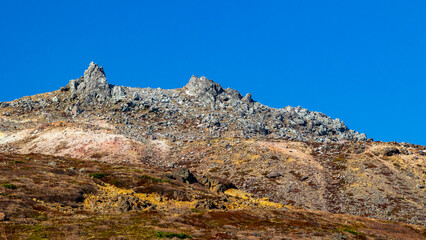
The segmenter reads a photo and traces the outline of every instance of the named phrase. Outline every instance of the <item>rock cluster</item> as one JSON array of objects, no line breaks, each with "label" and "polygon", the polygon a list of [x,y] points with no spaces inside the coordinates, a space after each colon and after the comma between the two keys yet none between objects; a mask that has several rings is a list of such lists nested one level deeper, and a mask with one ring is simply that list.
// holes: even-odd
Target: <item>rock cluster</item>
[{"label": "rock cluster", "polygon": [[185,183],[199,183],[203,185],[212,191],[217,193],[226,191],[227,189],[231,188],[235,188],[235,186],[229,182],[225,181],[226,180],[214,178],[203,175],[199,176],[195,176],[191,173],[189,169],[185,168],[183,168],[175,171],[167,176],[168,177],[175,180]]}]

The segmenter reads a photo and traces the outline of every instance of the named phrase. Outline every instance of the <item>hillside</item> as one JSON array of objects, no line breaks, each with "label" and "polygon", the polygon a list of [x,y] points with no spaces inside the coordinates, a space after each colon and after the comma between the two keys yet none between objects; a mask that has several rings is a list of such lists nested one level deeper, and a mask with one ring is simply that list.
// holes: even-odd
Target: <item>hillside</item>
[{"label": "hillside", "polygon": [[0,103],[0,182],[0,236],[7,238],[45,237],[62,240],[66,235],[73,239],[131,239],[173,237],[166,232],[183,234],[175,237],[202,239],[422,239],[426,237],[425,185],[426,177],[426,146],[393,142],[386,143],[368,140],[365,134],[348,129],[342,121],[298,107],[271,108],[253,100],[250,93],[243,97],[237,90],[227,89],[204,77],[192,77],[184,87],[171,90],[117,86],[108,83],[103,69],[92,62],[83,76],[70,82],[57,91],[25,97],[9,102]]}]

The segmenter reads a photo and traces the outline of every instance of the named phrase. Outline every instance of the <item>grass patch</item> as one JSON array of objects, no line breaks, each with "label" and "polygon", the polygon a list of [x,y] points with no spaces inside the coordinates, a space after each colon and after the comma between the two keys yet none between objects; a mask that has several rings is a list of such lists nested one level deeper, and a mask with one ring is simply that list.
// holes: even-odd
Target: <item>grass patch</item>
[{"label": "grass patch", "polygon": [[161,183],[166,182],[170,183],[170,180],[167,180],[153,177],[146,175],[142,175],[140,178],[154,182],[158,182],[156,183],[160,182]]},{"label": "grass patch", "polygon": [[342,157],[336,157],[334,160],[334,162],[346,162],[346,159]]},{"label": "grass patch", "polygon": [[9,184],[5,183],[7,184],[2,184],[5,188],[10,189],[12,189],[13,190],[18,188],[19,187],[13,184]]},{"label": "grass patch", "polygon": [[96,159],[101,159],[103,157],[109,155],[105,153],[95,153],[93,154],[89,157]]},{"label": "grass patch", "polygon": [[209,171],[209,172],[214,173],[215,173],[219,172],[220,168],[218,167],[213,167],[215,168],[211,168]]},{"label": "grass patch", "polygon": [[202,213],[206,211],[199,210],[201,209],[193,208],[192,207],[191,212],[196,213]]},{"label": "grass patch", "polygon": [[109,174],[103,173],[90,173],[89,176],[90,177],[98,179],[100,179],[108,175]]},{"label": "grass patch", "polygon": [[192,238],[192,237],[184,233],[173,233],[169,232],[157,231],[156,233],[156,237],[159,238],[173,238],[175,237],[179,239],[183,239]]},{"label": "grass patch", "polygon": [[357,236],[363,234],[359,232],[353,227],[349,226],[346,226],[341,229],[342,231],[350,233]]},{"label": "grass patch", "polygon": [[46,214],[34,213],[36,214],[33,214],[32,218],[39,221],[46,221],[48,218]]}]

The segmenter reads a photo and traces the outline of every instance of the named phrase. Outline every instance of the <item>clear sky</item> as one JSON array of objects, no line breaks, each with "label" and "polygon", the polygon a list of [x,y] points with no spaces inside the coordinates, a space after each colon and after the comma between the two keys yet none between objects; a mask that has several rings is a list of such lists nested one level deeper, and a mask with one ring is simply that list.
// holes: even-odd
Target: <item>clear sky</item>
[{"label": "clear sky", "polygon": [[426,0],[328,1],[252,1],[248,0],[240,1],[75,1],[3,1],[0,5],[0,101],[8,101],[24,96],[55,90],[67,84],[70,79],[79,78],[92,60],[105,68],[108,81],[113,84],[138,87],[178,88],[186,84],[192,75],[205,76],[227,87],[237,89],[243,94],[251,92],[255,100],[272,107],[301,106],[310,110],[322,112],[334,118],[340,118],[352,129],[366,133],[368,137],[383,141],[402,141],[426,145]]}]

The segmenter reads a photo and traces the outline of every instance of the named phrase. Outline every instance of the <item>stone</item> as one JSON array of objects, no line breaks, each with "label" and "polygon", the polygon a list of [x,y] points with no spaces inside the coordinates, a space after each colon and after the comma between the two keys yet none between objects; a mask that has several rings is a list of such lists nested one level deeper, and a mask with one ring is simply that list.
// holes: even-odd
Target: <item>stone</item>
[{"label": "stone", "polygon": [[69,86],[64,86],[66,87],[61,87],[60,90],[62,92],[66,92],[70,90]]},{"label": "stone", "polygon": [[303,176],[301,179],[301,181],[304,181],[308,179],[310,177],[308,176]]},{"label": "stone", "polygon": [[140,97],[138,93],[136,91],[133,95],[133,100],[137,100],[136,101],[140,100]]},{"label": "stone", "polygon": [[275,171],[273,171],[269,173],[265,176],[268,178],[277,178],[281,176],[282,176],[279,172]]},{"label": "stone", "polygon": [[5,214],[6,213],[0,212],[0,221],[7,221],[8,219]]},{"label": "stone", "polygon": [[126,98],[126,94],[124,88],[120,86],[114,86],[112,89],[112,96],[113,100],[117,102],[118,101],[122,100]]},{"label": "stone", "polygon": [[222,87],[219,84],[212,81],[203,76],[200,79],[196,76],[192,76],[191,78],[185,87],[183,87],[187,90],[185,91],[188,95],[201,97],[206,94],[210,94],[214,96],[216,96],[224,91]]},{"label": "stone", "polygon": [[70,80],[68,85],[70,89],[71,92],[74,93],[78,90],[78,86],[83,80],[83,78],[78,79]]},{"label": "stone", "polygon": [[247,93],[244,97],[243,99],[242,97],[242,101],[247,103],[251,103],[254,102],[252,98],[252,94],[251,93]]},{"label": "stone", "polygon": [[71,113],[73,117],[77,116],[83,112],[84,111],[80,109],[78,105],[74,105],[72,108]]},{"label": "stone", "polygon": [[197,180],[193,174],[191,173],[189,169],[183,168],[184,169],[180,169],[175,172],[175,176],[179,177],[176,179],[186,183],[196,183],[197,181]]},{"label": "stone", "polygon": [[132,208],[132,207],[129,201],[126,199],[127,200],[123,200],[118,203],[117,202],[117,206],[119,210],[121,213],[130,211]]},{"label": "stone", "polygon": [[397,154],[401,153],[400,152],[398,148],[394,147],[386,147],[382,149],[382,154],[385,156],[391,156]]}]

